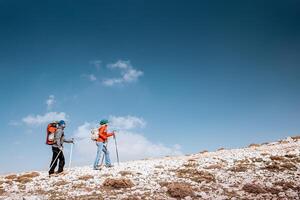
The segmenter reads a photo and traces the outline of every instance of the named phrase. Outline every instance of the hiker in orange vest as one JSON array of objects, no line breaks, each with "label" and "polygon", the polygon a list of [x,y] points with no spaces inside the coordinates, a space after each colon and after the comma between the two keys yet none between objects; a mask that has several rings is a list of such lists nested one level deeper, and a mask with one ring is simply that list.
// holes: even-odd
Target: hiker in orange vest
[{"label": "hiker in orange vest", "polygon": [[113,167],[110,160],[109,153],[105,144],[107,143],[108,136],[109,137],[114,136],[115,134],[114,132],[110,133],[107,132],[108,125],[108,120],[101,120],[100,123],[101,126],[99,128],[99,136],[97,140],[96,141],[97,149],[97,153],[96,158],[94,164],[94,168],[95,170],[99,170],[100,169],[98,165],[100,160],[101,154],[102,150],[103,151],[105,159],[105,166],[108,167]]}]

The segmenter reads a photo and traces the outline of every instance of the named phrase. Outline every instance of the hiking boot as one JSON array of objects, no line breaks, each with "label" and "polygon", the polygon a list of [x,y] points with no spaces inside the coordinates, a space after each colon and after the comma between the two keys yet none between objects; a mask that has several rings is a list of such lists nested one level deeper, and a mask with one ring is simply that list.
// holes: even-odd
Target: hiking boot
[{"label": "hiking boot", "polygon": [[107,165],[105,165],[105,167],[110,168],[115,167],[111,164]]},{"label": "hiking boot", "polygon": [[101,170],[101,167],[99,166],[92,168],[95,170]]}]

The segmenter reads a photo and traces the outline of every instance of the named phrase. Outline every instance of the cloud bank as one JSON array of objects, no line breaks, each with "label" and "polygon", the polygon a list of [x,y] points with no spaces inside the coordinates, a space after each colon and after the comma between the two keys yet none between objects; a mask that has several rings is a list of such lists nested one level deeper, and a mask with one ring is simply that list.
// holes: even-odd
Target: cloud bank
[{"label": "cloud bank", "polygon": [[[117,127],[121,129],[117,133],[117,138],[120,160],[123,161],[140,159],[152,157],[159,157],[169,155],[180,155],[182,154],[180,145],[176,144],[170,147],[163,144],[158,143],[154,143],[144,136],[143,134],[135,132],[134,129],[144,127],[147,123],[141,118],[130,116],[123,116],[117,117],[112,115],[109,119],[112,128],[116,128]],[[73,136],[76,140],[74,151],[78,156],[76,158],[78,163],[85,164],[92,164],[95,158],[96,154],[96,147],[95,143],[90,138],[90,130],[98,125],[94,123],[86,122],[78,127]],[[110,139],[108,145],[112,160],[116,162],[115,144],[112,137]]]},{"label": "cloud bank", "polygon": [[55,120],[67,120],[68,118],[68,116],[63,112],[49,112],[42,115],[29,115],[23,118],[22,121],[23,122],[27,125],[39,125],[43,124],[48,123]]}]

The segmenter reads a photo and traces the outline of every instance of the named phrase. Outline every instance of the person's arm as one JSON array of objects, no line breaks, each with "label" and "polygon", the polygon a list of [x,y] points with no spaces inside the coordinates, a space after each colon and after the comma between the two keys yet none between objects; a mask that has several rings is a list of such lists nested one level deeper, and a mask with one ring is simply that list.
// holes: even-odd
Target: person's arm
[{"label": "person's arm", "polygon": [[107,133],[107,137],[110,137],[114,135],[116,133],[113,132],[111,133]]},{"label": "person's arm", "polygon": [[74,143],[74,139],[73,138],[71,139],[65,139],[64,137],[64,142],[67,143]]}]

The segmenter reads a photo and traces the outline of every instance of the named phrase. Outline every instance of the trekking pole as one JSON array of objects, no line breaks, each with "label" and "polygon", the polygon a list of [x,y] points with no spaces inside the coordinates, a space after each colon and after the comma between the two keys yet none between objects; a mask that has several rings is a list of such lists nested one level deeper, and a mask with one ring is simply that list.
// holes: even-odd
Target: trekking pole
[{"label": "trekking pole", "polygon": [[119,156],[118,152],[117,143],[116,136],[114,135],[115,144],[116,150],[117,159],[118,165],[120,165],[119,162]]},{"label": "trekking pole", "polygon": [[58,158],[61,152],[61,149],[53,162],[50,167],[48,171],[51,169]]},{"label": "trekking pole", "polygon": [[70,155],[69,164],[68,168],[70,169],[72,160],[72,156],[73,146],[73,142],[71,145]]}]

